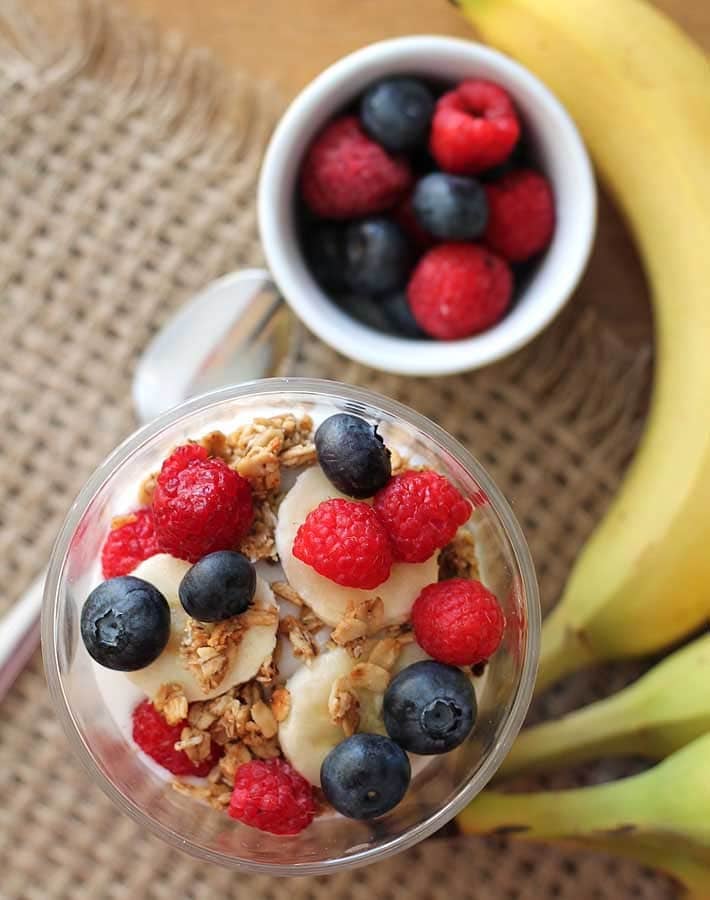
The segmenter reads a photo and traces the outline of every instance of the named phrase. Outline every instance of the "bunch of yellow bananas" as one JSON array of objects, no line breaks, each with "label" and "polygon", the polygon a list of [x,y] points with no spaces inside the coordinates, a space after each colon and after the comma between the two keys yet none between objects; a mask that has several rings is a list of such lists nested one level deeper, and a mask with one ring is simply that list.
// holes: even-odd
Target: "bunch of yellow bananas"
[{"label": "bunch of yellow bananas", "polygon": [[[458,0],[460,7],[486,41],[522,61],[555,91],[578,123],[602,176],[620,205],[637,240],[651,286],[656,337],[656,374],[651,409],[641,447],[611,508],[581,553],[559,603],[544,625],[538,690],[574,670],[602,661],[641,656],[667,647],[706,625],[710,616],[710,66],[704,52],[646,0]],[[524,838],[568,840],[626,855],[676,874],[695,898],[710,898],[710,700],[710,636],[680,650],[628,690],[607,701],[523,733],[501,773],[510,774],[603,755],[641,753],[657,759],[674,754],[644,774],[609,785],[559,793],[515,795],[484,792],[459,818],[464,831],[478,834],[513,825]]]}]

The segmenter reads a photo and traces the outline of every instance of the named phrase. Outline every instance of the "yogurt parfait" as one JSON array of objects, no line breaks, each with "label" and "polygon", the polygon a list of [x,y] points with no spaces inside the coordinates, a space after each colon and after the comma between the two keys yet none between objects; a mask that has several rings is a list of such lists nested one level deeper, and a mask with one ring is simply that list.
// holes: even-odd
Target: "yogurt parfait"
[{"label": "yogurt parfait", "polygon": [[[78,638],[72,648],[95,686],[104,726],[134,781],[142,770],[163,804],[169,792],[196,818],[225,847],[223,828],[240,828],[241,848],[263,849],[261,841],[306,842],[356,826],[342,852],[356,853],[400,819],[406,831],[441,804],[441,772],[449,772],[450,787],[489,766],[497,735],[513,709],[520,720],[521,670],[530,665],[528,583],[493,513],[486,483],[461,477],[461,468],[431,442],[413,440],[408,426],[387,412],[351,403],[303,402],[303,395],[286,392],[264,404],[221,401],[212,421],[207,413],[187,422],[100,504],[101,534],[93,520],[90,547],[73,561],[82,571],[72,579]],[[308,850],[276,854],[292,862]]]}]

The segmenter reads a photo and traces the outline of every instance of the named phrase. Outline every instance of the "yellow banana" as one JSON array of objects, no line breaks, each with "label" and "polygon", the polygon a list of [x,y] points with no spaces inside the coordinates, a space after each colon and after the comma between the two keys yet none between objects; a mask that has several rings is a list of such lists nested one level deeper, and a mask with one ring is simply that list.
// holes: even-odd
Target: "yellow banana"
[{"label": "yellow banana", "polygon": [[518,737],[497,774],[503,778],[525,773],[549,770],[562,765],[585,762],[599,757],[618,756],[639,756],[659,760],[710,731],[710,634],[706,634],[672,654],[631,685],[618,693],[560,718],[524,730]]},{"label": "yellow banana", "polygon": [[467,834],[509,834],[525,840],[563,842],[619,854],[666,870],[684,883],[695,900],[710,898],[710,822],[707,811],[710,800],[710,735],[704,735],[646,772],[611,783],[573,790],[520,794],[484,791],[457,818],[459,826]]},{"label": "yellow banana", "polygon": [[458,0],[462,10],[488,42],[520,60],[547,83],[567,107],[583,133],[601,175],[613,191],[636,237],[651,287],[656,333],[656,376],[650,412],[643,440],[617,497],[578,558],[559,603],[544,624],[538,691],[569,672],[599,661],[644,655],[671,644],[707,622],[710,609],[710,182],[708,156],[710,145],[710,65],[699,47],[644,0]]}]

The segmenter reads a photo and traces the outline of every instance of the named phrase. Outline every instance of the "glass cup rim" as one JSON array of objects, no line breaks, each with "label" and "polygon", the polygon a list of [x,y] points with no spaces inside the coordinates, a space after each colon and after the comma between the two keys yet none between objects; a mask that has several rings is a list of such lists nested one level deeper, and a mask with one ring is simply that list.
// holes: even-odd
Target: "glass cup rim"
[{"label": "glass cup rim", "polygon": [[[193,397],[160,415],[125,438],[91,474],[68,511],[52,549],[45,583],[41,619],[42,655],[51,698],[70,746],[91,778],[122,812],[172,846],[208,862],[256,874],[292,876],[324,874],[377,862],[420,843],[453,819],[490,779],[503,761],[523,723],[532,698],[540,648],[541,610],[534,564],[526,540],[509,503],[483,466],[461,443],[433,421],[400,402],[373,391],[332,380],[301,377],[273,377],[231,385]],[[362,850],[353,855],[297,865],[267,864],[234,858],[194,843],[154,820],[113,785],[86,744],[71,709],[59,672],[58,645],[55,639],[62,578],[72,537],[88,505],[120,466],[165,429],[194,414],[227,401],[276,393],[313,395],[314,399],[362,402],[404,421],[445,448],[482,487],[508,538],[522,579],[527,616],[525,656],[517,691],[497,742],[473,777],[461,785],[455,796],[431,817],[382,845]]]}]

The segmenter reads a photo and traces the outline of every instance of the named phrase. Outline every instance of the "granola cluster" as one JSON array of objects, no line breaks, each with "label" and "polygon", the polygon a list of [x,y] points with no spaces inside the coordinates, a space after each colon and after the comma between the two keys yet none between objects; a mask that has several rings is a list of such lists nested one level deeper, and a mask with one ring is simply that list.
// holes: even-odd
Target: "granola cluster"
[{"label": "granola cluster", "polygon": [[276,625],[278,618],[278,610],[251,608],[240,615],[217,623],[206,623],[188,617],[180,648],[180,654],[185,666],[192,672],[204,691],[212,691],[220,685],[230,668],[243,637],[250,628],[262,626],[268,627]]},{"label": "granola cluster", "polygon": [[471,532],[466,529],[460,529],[451,543],[442,550],[439,557],[439,580],[441,581],[453,578],[480,579],[479,565],[476,554],[475,540]]},{"label": "granola cluster", "polygon": [[362,654],[362,649],[368,636],[374,634],[382,628],[384,617],[384,606],[381,597],[359,597],[348,605],[344,616],[332,632],[330,638],[331,642],[339,646],[345,647],[353,658],[359,658]]},{"label": "granola cluster", "polygon": [[268,418],[257,418],[240,426],[228,436],[216,430],[199,441],[211,454],[220,457],[250,483],[255,497],[265,497],[281,490],[281,468],[298,467],[312,464],[317,460],[313,436],[313,423],[309,415],[297,419],[293,414]]},{"label": "granola cluster", "polygon": [[253,759],[273,759],[281,755],[277,737],[278,723],[287,717],[290,707],[290,695],[284,686],[271,690],[255,679],[245,684],[230,689],[215,699],[190,703],[185,727],[175,749],[183,749],[193,761],[198,762],[210,757],[213,742],[224,750],[217,764],[208,775],[208,786],[187,784],[177,781],[172,784],[181,793],[205,800],[220,810],[227,804],[234,782],[234,775],[239,766]]}]

